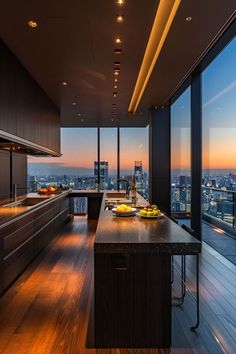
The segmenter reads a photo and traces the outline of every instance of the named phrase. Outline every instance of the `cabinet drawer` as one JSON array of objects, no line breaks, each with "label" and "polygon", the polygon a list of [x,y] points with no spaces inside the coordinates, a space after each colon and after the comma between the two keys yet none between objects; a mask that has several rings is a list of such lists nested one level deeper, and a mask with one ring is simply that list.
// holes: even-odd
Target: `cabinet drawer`
[{"label": "cabinet drawer", "polygon": [[34,245],[36,254],[38,253],[45,247],[50,243],[53,238],[55,234],[54,229],[54,224],[55,223],[51,222],[47,225],[36,234],[34,238]]},{"label": "cabinet drawer", "polygon": [[49,209],[36,218],[35,217],[34,226],[34,230],[35,234],[37,232],[45,226],[51,221],[52,221],[53,217],[53,209]]},{"label": "cabinet drawer", "polygon": [[30,223],[26,224],[22,227],[20,229],[16,229],[16,231],[4,237],[3,241],[4,255],[5,256],[7,255],[17,248],[34,234],[34,223],[32,218],[32,220]]},{"label": "cabinet drawer", "polygon": [[4,237],[9,235],[17,230],[21,229],[23,227],[27,224],[31,223],[33,221],[34,217],[35,216],[31,213],[32,214],[24,215],[19,219],[2,228],[1,229],[0,235],[4,238]]},{"label": "cabinet drawer", "polygon": [[34,246],[34,242],[33,238],[31,238],[20,247],[8,256],[4,258],[3,263],[3,286],[5,290],[21,273],[22,273],[30,262],[31,262],[35,255]]}]

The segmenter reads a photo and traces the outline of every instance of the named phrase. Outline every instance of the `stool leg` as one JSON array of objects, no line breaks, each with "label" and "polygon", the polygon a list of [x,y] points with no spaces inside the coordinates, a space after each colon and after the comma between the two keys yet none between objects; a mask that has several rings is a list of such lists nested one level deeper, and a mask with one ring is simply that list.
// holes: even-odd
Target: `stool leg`
[{"label": "stool leg", "polygon": [[200,317],[199,300],[199,255],[196,255],[196,303],[197,309],[196,307],[197,320],[195,325],[191,327],[192,332],[193,331],[195,330],[199,327],[200,321]]},{"label": "stool leg", "polygon": [[175,305],[178,307],[181,306],[184,304],[184,300],[186,293],[186,260],[185,255],[181,255],[181,296],[179,299],[178,297],[179,303]]}]

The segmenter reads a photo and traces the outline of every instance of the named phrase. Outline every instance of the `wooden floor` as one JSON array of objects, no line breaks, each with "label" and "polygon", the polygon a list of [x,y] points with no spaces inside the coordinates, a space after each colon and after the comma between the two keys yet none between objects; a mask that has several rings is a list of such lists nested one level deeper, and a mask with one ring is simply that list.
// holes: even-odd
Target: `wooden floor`
[{"label": "wooden floor", "polygon": [[[213,225],[206,223],[208,222],[203,221],[202,224],[202,236],[203,240],[218,252],[226,258],[236,266],[236,239],[235,235],[227,233],[219,228],[213,226]],[[184,224],[188,226],[189,227],[191,227],[191,219],[178,219],[178,223],[181,225]],[[233,227],[232,230],[233,232]]]},{"label": "wooden floor", "polygon": [[[19,279],[0,300],[0,353],[10,354],[37,353],[41,354],[94,353],[118,354],[133,353],[139,354],[152,353],[209,353],[213,354],[222,353],[236,353],[236,267],[226,260],[207,245],[204,245],[200,261],[201,305],[201,324],[199,329],[195,334],[188,329],[193,324],[195,304],[192,296],[188,294],[183,308],[173,308],[173,345],[171,350],[141,350],[137,349],[107,350],[88,348],[91,338],[87,338],[89,315],[93,291],[93,242],[96,223],[85,218],[77,217],[74,223],[69,224],[61,235],[42,253]],[[187,267],[188,285],[192,294],[194,294],[194,263],[188,256]],[[176,274],[174,288],[174,293],[179,292],[178,279]],[[178,267],[178,258],[176,262]]]}]

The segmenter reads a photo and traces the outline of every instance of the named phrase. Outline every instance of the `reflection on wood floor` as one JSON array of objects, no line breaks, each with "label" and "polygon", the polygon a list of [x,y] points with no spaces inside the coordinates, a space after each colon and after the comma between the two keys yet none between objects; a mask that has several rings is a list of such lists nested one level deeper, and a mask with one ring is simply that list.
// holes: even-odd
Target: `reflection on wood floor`
[{"label": "reflection on wood floor", "polygon": [[[76,217],[74,222],[67,225],[62,233],[33,263],[19,279],[0,300],[0,353],[11,354],[35,353],[42,354],[53,354],[102,353],[106,354],[153,353],[209,353],[213,354],[222,353],[236,353],[236,267],[219,255],[208,246],[204,245],[200,261],[201,307],[201,326],[195,334],[188,329],[194,321],[194,300],[187,294],[183,308],[173,308],[173,344],[171,350],[117,349],[98,349],[88,348],[87,344],[93,339],[87,337],[90,310],[93,288],[93,243],[96,226],[96,221],[89,221],[84,217]],[[189,287],[194,294],[194,264],[192,258],[187,256],[187,275]],[[178,279],[176,275],[174,285],[175,293],[180,292]]]}]

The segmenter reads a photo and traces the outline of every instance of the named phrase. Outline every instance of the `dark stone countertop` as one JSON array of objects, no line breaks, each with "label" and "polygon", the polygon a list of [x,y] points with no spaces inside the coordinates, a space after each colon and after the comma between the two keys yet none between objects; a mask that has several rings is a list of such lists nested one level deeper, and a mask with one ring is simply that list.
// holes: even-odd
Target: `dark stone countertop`
[{"label": "dark stone countertop", "polygon": [[[123,217],[118,217],[113,214],[112,211],[105,211],[105,193],[104,193],[96,234],[94,246],[94,253],[137,253],[144,252],[159,253],[182,254],[198,254],[201,250],[201,242],[199,241],[166,216],[160,219],[150,219],[138,218],[137,216]],[[140,195],[138,202],[140,204],[148,204]]]}]

